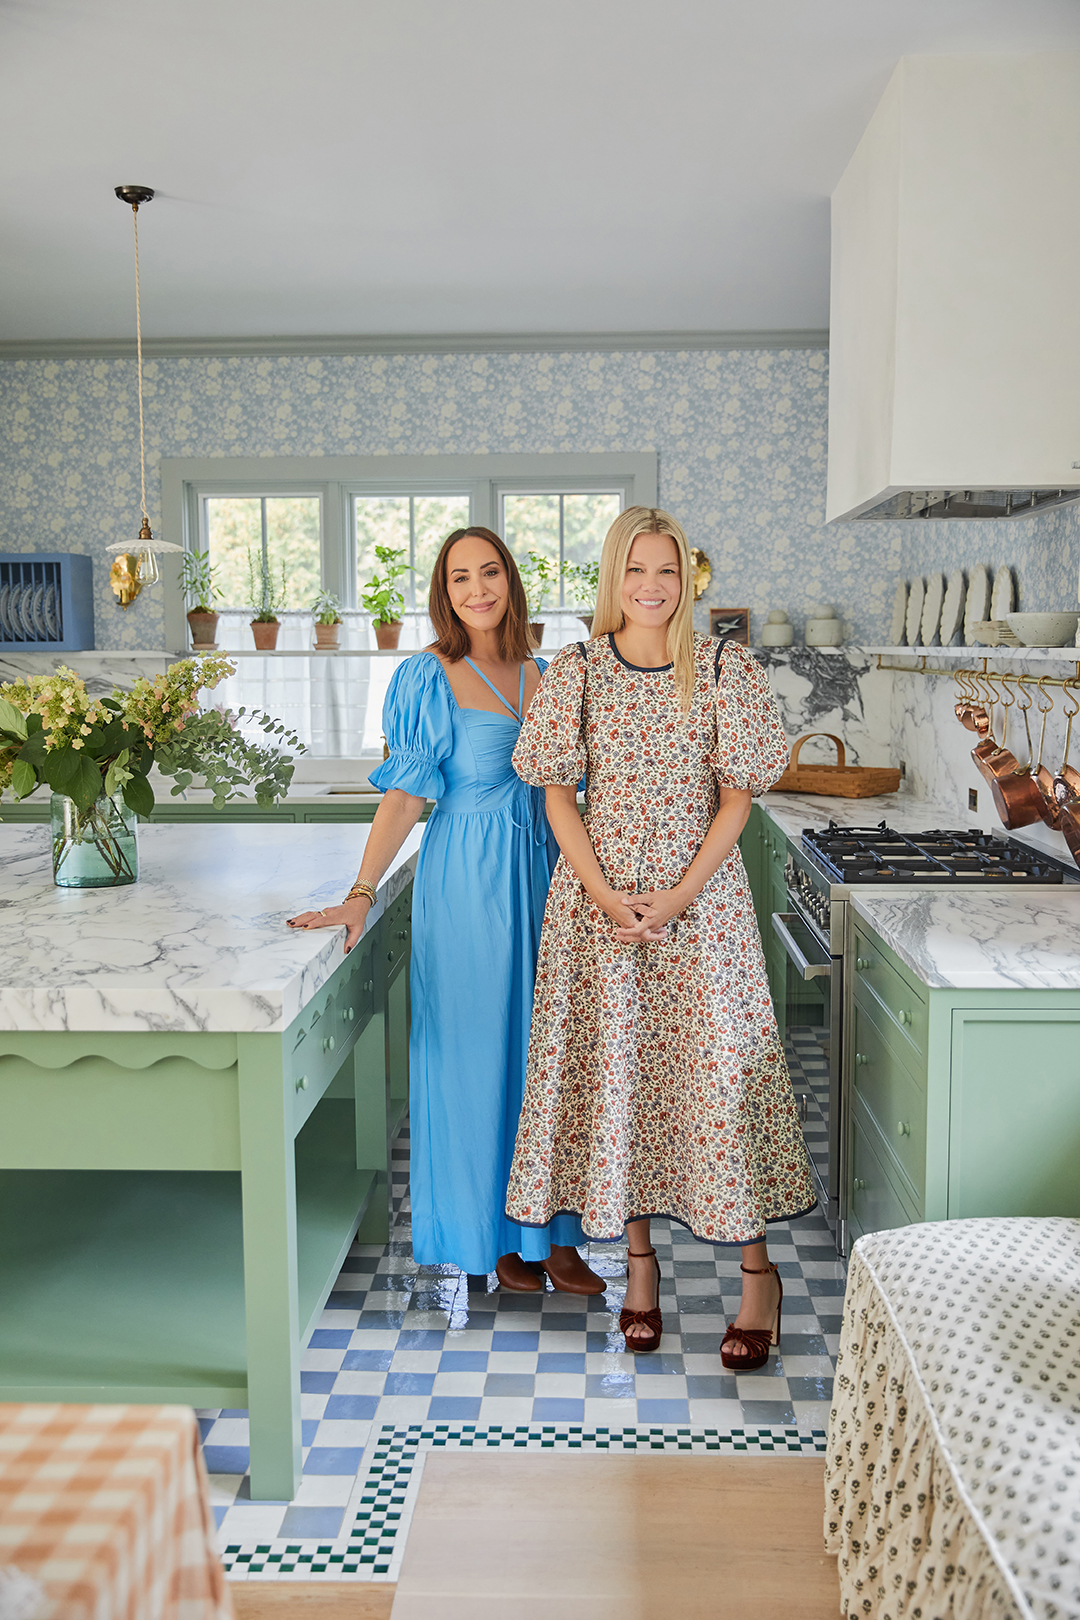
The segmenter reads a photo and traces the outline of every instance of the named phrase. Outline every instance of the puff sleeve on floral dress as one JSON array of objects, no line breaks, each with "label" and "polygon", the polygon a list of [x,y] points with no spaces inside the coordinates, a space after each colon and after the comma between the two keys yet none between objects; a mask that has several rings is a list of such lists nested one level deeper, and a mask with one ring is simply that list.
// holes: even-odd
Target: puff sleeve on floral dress
[{"label": "puff sleeve on floral dress", "polygon": [[532,786],[576,786],[585,774],[586,752],[582,732],[582,713],[585,688],[586,666],[581,643],[563,648],[552,660],[530,705],[513,753],[513,767],[520,778]]},{"label": "puff sleeve on floral dress", "polygon": [[789,747],[765,670],[745,647],[729,641],[720,652],[715,694],[717,735],[716,750],[709,762],[721,787],[749,790],[756,796],[766,792],[782,775],[789,759]]}]

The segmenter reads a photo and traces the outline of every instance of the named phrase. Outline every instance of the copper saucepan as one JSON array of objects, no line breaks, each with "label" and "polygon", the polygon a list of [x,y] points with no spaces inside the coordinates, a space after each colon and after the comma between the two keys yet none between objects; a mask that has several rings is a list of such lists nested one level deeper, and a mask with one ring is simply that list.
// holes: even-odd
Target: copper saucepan
[{"label": "copper saucepan", "polygon": [[1059,809],[1054,794],[1053,784],[1054,778],[1044,761],[1046,730],[1048,716],[1054,707],[1053,699],[1045,692],[1045,675],[1038,683],[1040,702],[1039,707],[1041,716],[1040,743],[1038,759],[1032,770],[1042,796],[1042,818],[1051,828],[1058,828],[1060,821]]},{"label": "copper saucepan", "polygon": [[1062,766],[1053,779],[1053,795],[1057,808],[1059,829],[1063,834],[1075,861],[1080,865],[1080,773],[1068,763],[1073,718],[1080,710],[1080,705],[1073,694],[1067,691],[1065,695],[1072,698],[1073,706],[1067,713],[1067,724]]},{"label": "copper saucepan", "polygon": [[[1012,699],[1019,707],[1023,717],[1027,742],[1028,763],[1021,765],[1013,754],[1004,747],[1004,725],[1002,748],[985,762],[993,774],[988,778],[996,809],[1004,826],[1009,830],[1028,825],[1043,819],[1043,796],[1033,774],[1034,756],[1028,714],[1033,702],[1031,695],[1018,686],[1018,693]],[[1002,681],[1007,690],[1008,676],[1002,676]]]}]

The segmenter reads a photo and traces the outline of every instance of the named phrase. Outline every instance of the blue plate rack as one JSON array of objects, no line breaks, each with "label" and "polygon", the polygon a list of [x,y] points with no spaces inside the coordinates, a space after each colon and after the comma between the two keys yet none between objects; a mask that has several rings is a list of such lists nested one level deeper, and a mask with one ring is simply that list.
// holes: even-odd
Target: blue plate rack
[{"label": "blue plate rack", "polygon": [[0,650],[43,651],[77,651],[94,649],[92,558],[76,554],[0,554]]}]

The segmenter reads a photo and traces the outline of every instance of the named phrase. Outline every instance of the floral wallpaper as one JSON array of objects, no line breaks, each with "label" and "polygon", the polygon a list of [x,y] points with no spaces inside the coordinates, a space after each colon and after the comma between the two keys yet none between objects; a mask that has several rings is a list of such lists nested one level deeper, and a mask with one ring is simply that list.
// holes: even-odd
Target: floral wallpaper
[{"label": "floral wallpaper", "polygon": [[[713,563],[712,584],[704,605],[750,606],[753,640],[770,608],[787,609],[798,633],[809,606],[834,604],[855,643],[874,644],[885,638],[896,579],[980,561],[1015,565],[1025,607],[1072,606],[1076,598],[1080,533],[1075,509],[1010,524],[864,523],[826,527],[827,353],[820,351],[720,351],[161,359],[145,366],[149,504],[152,522],[158,518],[158,460],[171,457],[657,450],[661,503],[679,518]],[[134,367],[131,360],[0,361],[0,551],[83,551],[95,557],[97,646],[116,649],[154,649],[164,644],[161,591],[148,591],[124,614],[108,592],[105,545],[138,532],[138,422]]]}]

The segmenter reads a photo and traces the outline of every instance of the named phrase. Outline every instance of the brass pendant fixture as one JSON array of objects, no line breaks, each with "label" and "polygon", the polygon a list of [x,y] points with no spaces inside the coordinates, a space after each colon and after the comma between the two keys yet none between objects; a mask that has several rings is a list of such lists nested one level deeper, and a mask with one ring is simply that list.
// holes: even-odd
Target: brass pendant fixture
[{"label": "brass pendant fixture", "polygon": [[144,186],[118,186],[114,188],[117,197],[132,208],[134,229],[138,395],[139,406],[141,491],[142,523],[134,549],[128,541],[107,546],[106,551],[116,556],[110,570],[110,586],[120,606],[125,610],[145,586],[157,583],[160,574],[155,553],[159,551],[182,552],[181,546],[156,539],[153,535],[148,516],[146,498],[140,289],[138,239],[138,208],[154,198],[154,190]]}]

